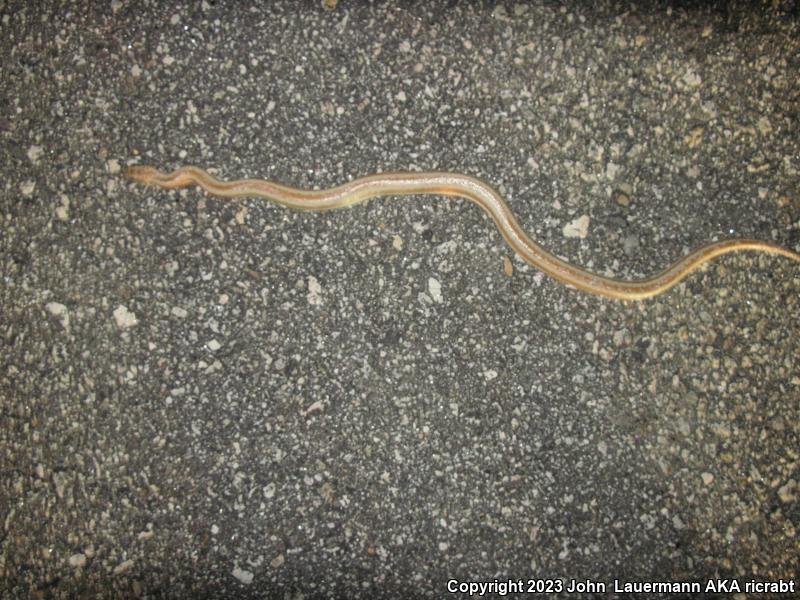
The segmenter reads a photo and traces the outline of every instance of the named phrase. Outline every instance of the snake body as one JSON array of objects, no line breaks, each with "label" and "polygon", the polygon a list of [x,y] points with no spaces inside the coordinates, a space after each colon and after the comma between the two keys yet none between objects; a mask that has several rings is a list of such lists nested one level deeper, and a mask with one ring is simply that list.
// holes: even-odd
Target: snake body
[{"label": "snake body", "polygon": [[664,293],[705,263],[718,256],[732,252],[746,250],[776,254],[800,262],[800,254],[769,242],[750,239],[732,239],[715,242],[699,247],[656,275],[645,279],[628,281],[605,277],[575,266],[557,257],[532,240],[522,228],[506,202],[490,185],[475,177],[445,172],[411,172],[375,174],[356,179],[336,187],[322,190],[302,190],[263,180],[252,179],[221,181],[199,168],[188,166],[169,173],[164,173],[152,167],[136,165],[127,168],[126,177],[138,183],[172,189],[196,184],[211,194],[225,198],[244,197],[263,198],[292,209],[322,211],[354,205],[376,197],[421,195],[454,196],[467,199],[479,205],[491,218],[510,247],[527,263],[559,281],[591,294],[621,300],[640,300]]}]

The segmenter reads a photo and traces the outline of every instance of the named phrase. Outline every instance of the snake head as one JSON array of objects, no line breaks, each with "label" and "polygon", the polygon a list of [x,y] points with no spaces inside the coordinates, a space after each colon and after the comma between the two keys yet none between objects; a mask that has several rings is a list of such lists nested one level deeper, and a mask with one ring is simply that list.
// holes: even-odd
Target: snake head
[{"label": "snake head", "polygon": [[124,177],[135,182],[147,185],[155,185],[157,181],[162,175],[158,170],[152,167],[139,165],[133,165],[126,168],[124,173]]}]

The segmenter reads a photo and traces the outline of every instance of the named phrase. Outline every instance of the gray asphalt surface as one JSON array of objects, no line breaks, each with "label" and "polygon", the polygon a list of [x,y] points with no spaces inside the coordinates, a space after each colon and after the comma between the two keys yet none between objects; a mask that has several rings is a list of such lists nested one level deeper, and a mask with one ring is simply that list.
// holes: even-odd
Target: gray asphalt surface
[{"label": "gray asphalt surface", "polygon": [[[597,272],[623,278],[646,277],[702,242],[736,236],[762,238],[800,251],[800,18],[794,2],[716,6],[634,4],[339,2],[332,10],[315,3],[113,2],[0,4],[2,284],[0,318],[0,593],[9,598],[171,598],[464,597],[462,583],[532,581],[562,597],[655,597],[659,594],[614,593],[614,583],[738,581],[744,599],[746,581],[795,583],[799,561],[800,265],[783,258],[745,253],[721,258],[659,299],[633,304],[592,297],[558,284],[516,259],[486,216],[469,202],[444,198],[385,199],[354,208],[318,214],[287,211],[256,200],[221,202],[194,189],[171,193],[132,185],[120,176],[126,164],[199,165],[227,178],[262,177],[302,187],[326,187],[375,171],[449,170],[481,177],[500,189],[531,234],[553,252]],[[594,582],[583,595],[567,593],[573,579]]]}]

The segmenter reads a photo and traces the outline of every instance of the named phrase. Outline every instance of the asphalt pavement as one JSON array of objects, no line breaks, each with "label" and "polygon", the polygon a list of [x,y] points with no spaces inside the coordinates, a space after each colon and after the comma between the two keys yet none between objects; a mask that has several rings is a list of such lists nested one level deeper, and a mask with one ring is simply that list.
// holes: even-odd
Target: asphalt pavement
[{"label": "asphalt pavement", "polygon": [[636,304],[595,297],[557,283],[515,257],[487,216],[469,201],[443,197],[386,198],[334,212],[293,212],[253,198],[222,201],[195,189],[168,191],[134,185],[122,176],[127,165],[200,166],[223,178],[256,177],[316,190],[380,171],[441,170],[477,176],[499,189],[532,237],[568,261],[606,276],[634,279],[654,274],[697,245],[731,237],[757,237],[800,252],[800,11],[796,2],[728,3],[394,2],[11,2],[0,5],[0,259],[0,595],[7,598],[205,598],[694,597],[697,584],[708,597],[789,597],[798,577],[800,510],[800,263],[748,252],[720,257],[662,296]]}]

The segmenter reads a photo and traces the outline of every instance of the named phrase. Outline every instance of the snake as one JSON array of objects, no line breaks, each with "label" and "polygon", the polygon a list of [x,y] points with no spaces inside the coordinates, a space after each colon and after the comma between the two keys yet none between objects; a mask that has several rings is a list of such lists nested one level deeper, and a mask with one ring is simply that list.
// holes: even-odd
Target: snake
[{"label": "snake", "polygon": [[800,254],[774,243],[753,239],[727,239],[706,244],[695,249],[655,275],[644,279],[626,280],[607,277],[586,270],[568,262],[549,252],[527,234],[502,196],[490,184],[472,176],[447,172],[409,172],[379,173],[357,178],[338,186],[320,190],[298,189],[270,181],[257,179],[222,181],[200,168],[188,165],[166,174],[151,166],[133,165],[127,168],[124,175],[136,183],[168,189],[174,189],[196,185],[212,195],[223,198],[251,197],[268,200],[291,209],[311,211],[325,211],[354,205],[376,198],[426,195],[458,197],[474,202],[488,214],[507,243],[522,260],[556,280],[589,294],[624,301],[636,301],[663,294],[706,263],[719,256],[737,251],[753,251],[782,256],[800,263]]}]

